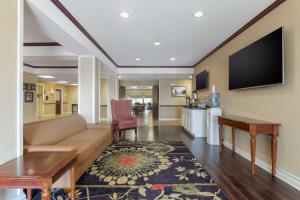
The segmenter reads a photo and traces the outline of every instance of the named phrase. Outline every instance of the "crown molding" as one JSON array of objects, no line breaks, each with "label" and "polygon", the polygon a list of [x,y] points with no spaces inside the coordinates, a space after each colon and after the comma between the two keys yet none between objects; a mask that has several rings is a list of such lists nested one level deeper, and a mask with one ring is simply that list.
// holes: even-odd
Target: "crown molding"
[{"label": "crown molding", "polygon": [[29,43],[24,43],[23,46],[29,47],[40,46],[38,47],[43,46],[61,46],[59,43],[55,42],[27,42]]},{"label": "crown molding", "polygon": [[51,69],[49,68],[56,69],[71,69],[78,68],[78,66],[37,66],[26,63],[23,63],[23,65],[29,67],[39,69],[47,69],[45,68]]}]

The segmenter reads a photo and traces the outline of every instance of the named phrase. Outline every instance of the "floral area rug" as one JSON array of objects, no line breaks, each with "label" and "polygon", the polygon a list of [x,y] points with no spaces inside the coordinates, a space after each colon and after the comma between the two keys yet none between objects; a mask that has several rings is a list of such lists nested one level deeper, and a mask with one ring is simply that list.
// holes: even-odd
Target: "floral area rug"
[{"label": "floral area rug", "polygon": [[[157,143],[149,142],[133,142],[123,141],[125,142],[114,143],[109,147],[105,151],[79,180],[76,185],[76,199],[85,200],[104,200],[108,199],[113,200],[154,199],[173,199],[177,200],[186,199],[224,200],[227,199],[225,195],[219,187],[214,183],[212,179],[193,156],[191,152],[180,142],[161,142]],[[53,191],[53,200],[65,200],[70,199],[69,194],[62,189]]]}]

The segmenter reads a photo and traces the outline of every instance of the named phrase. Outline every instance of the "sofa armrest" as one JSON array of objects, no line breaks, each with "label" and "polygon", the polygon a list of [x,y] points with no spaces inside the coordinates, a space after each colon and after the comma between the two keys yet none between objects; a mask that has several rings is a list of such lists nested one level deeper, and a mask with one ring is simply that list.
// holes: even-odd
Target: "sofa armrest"
[{"label": "sofa armrest", "polygon": [[24,153],[37,152],[66,152],[75,151],[77,150],[75,146],[67,146],[51,145],[24,145]]}]

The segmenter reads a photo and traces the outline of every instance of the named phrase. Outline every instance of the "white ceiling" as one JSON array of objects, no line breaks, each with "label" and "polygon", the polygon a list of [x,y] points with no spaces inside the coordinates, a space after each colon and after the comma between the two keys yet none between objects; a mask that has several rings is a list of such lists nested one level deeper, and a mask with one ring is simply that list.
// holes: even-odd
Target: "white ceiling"
[{"label": "white ceiling", "polygon": [[[59,67],[70,66],[77,66],[77,60],[78,60],[77,56],[62,46],[46,46],[42,47],[38,46],[37,47],[33,46],[24,46],[24,63],[36,66],[55,66]],[[24,43],[38,43],[57,42],[52,39],[43,32],[41,26],[33,19],[35,18],[32,14],[30,9],[27,4],[25,4],[24,13]]]},{"label": "white ceiling", "polygon": [[[24,29],[24,43],[41,42],[55,42],[47,36],[38,30],[36,26],[36,28],[31,26],[27,24],[25,24]],[[25,14],[25,20],[27,19]]]},{"label": "white ceiling", "polygon": [[[217,46],[259,13],[276,0],[188,0],[184,1],[180,0],[125,0],[121,1],[117,0],[61,0],[61,2],[117,63],[119,66],[191,66]],[[205,13],[200,19],[193,16],[198,9]],[[120,17],[121,11],[127,11],[131,16],[126,19]],[[161,45],[157,47],[152,44],[156,41],[160,41]],[[177,61],[170,61],[170,57],[175,57]],[[138,57],[142,59],[139,61],[134,60]]]}]

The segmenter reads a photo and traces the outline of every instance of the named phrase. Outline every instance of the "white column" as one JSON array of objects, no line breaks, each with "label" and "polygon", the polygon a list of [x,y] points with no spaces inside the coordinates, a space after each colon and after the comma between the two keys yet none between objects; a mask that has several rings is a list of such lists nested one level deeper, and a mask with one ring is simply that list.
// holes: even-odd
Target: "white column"
[{"label": "white column", "polygon": [[107,121],[112,121],[111,108],[111,99],[119,99],[119,83],[118,79],[117,74],[110,74],[107,79],[108,89],[107,107]]},{"label": "white column", "polygon": [[[0,1],[0,23],[3,27],[0,32],[0,44],[1,42],[0,51],[1,58],[0,75],[0,89],[4,95],[1,95],[0,114],[0,165],[23,154],[23,54],[22,56],[23,48],[23,14],[24,6],[23,8],[24,1],[15,1]],[[9,189],[5,190],[0,188],[0,199],[25,199],[25,196],[21,190]]]},{"label": "white column", "polygon": [[100,103],[99,97],[100,93],[100,61],[94,56],[87,55],[89,56],[79,56],[78,61],[78,110],[79,114],[83,116],[88,123],[99,123],[100,121],[99,115],[100,111],[99,107]]}]

